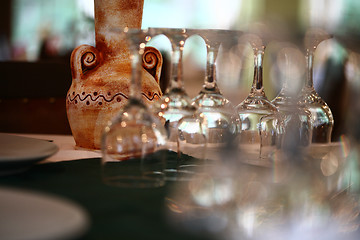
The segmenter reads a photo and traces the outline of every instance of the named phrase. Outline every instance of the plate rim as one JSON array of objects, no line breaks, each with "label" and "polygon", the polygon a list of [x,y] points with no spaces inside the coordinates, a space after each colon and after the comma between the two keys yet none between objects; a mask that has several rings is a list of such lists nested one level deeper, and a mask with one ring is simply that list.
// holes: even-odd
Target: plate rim
[{"label": "plate rim", "polygon": [[[80,237],[86,234],[90,227],[91,220],[90,219],[90,215],[85,208],[76,202],[68,198],[50,193],[43,192],[36,190],[14,187],[0,185],[0,192],[3,197],[5,193],[11,197],[21,197],[22,201],[25,203],[24,206],[28,206],[29,200],[36,204],[37,201],[49,204],[53,206],[58,207],[65,208],[73,212],[75,211],[78,216],[77,223],[78,226],[71,225],[72,227],[65,230],[59,230],[55,231],[58,236],[44,236],[43,232],[39,234],[34,238],[44,239],[40,237],[55,239],[71,239]],[[8,236],[2,236],[0,231],[0,236],[5,238]],[[21,236],[25,236],[27,234],[20,234]],[[51,216],[47,213],[47,217]]]},{"label": "plate rim", "polygon": [[15,165],[24,163],[28,163],[30,164],[47,158],[53,155],[59,151],[59,148],[55,143],[40,139],[33,138],[21,136],[10,134],[4,133],[0,133],[0,138],[3,137],[7,137],[12,140],[16,139],[30,142],[39,143],[47,146],[47,147],[43,152],[38,154],[39,155],[27,156],[1,156],[1,151],[0,154],[0,164]]}]

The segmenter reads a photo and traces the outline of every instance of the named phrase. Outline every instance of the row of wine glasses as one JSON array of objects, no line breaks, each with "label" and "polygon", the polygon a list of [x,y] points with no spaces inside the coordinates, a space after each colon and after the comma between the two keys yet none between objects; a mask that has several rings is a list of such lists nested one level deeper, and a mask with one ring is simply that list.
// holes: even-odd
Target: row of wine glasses
[{"label": "row of wine glasses", "polygon": [[[174,29],[153,28],[142,30],[127,28],[123,30],[114,30],[120,34],[124,34],[129,41],[132,59],[132,70],[131,93],[128,104],[105,130],[102,143],[103,155],[103,166],[118,165],[122,170],[121,174],[116,174],[115,167],[111,166],[108,171],[115,174],[107,180],[116,182],[120,185],[162,186],[166,179],[180,180],[182,174],[187,172],[188,163],[184,162],[181,154],[185,154],[202,159],[221,159],[221,151],[228,144],[234,143],[239,146],[240,154],[248,155],[244,159],[253,163],[267,161],[272,152],[286,141],[282,138],[286,132],[290,139],[294,136],[306,146],[312,142],[329,143],[333,121],[330,109],[315,92],[312,82],[312,65],[313,55],[320,38],[317,34],[309,33],[310,37],[306,38],[308,68],[308,78],[299,98],[290,99],[286,91],[288,83],[284,83],[284,87],[277,98],[272,103],[267,99],[263,85],[263,60],[266,44],[257,34],[226,30]],[[250,44],[254,52],[254,76],[251,91],[242,103],[235,107],[222,95],[216,80],[216,59],[220,44],[227,41],[246,41]],[[164,34],[170,40],[172,48],[172,63],[170,84],[161,99],[148,109],[141,101],[141,61],[145,45],[155,36]],[[184,88],[182,58],[186,39],[193,35],[198,35],[204,39],[207,49],[207,57],[206,72],[203,88],[195,99],[190,99]],[[138,172],[134,173],[125,167],[128,163],[131,166],[138,166]],[[175,158],[171,159],[166,155],[167,149],[177,153]]]}]

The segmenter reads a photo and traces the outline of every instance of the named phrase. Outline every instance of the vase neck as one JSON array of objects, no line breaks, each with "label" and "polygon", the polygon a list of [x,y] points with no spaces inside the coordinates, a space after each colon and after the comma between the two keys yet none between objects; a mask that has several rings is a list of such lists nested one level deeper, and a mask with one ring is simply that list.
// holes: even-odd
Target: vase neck
[{"label": "vase neck", "polygon": [[144,0],[135,0],[131,1],[125,0],[94,0],[95,14],[95,38],[96,48],[106,57],[110,57],[120,55],[124,55],[125,59],[128,59],[129,51],[125,39],[121,37],[120,38],[118,33],[112,32],[113,29],[120,28],[141,28],[143,5]]}]

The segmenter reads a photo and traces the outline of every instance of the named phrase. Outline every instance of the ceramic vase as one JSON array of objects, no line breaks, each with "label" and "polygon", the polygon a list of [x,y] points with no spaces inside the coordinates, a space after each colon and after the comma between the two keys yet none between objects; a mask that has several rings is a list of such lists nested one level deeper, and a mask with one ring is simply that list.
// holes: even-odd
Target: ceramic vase
[{"label": "ceramic vase", "polygon": [[[143,9],[143,0],[95,0],[95,40],[96,46],[84,45],[79,46],[73,50],[71,57],[72,85],[68,91],[66,101],[67,115],[72,133],[78,148],[93,149],[101,149],[101,136],[104,128],[108,123],[122,108],[126,103],[129,96],[129,88],[131,73],[130,53],[128,48],[127,41],[111,29],[128,27],[131,28],[141,28],[142,15]],[[156,49],[151,47],[147,47],[144,54],[143,61],[142,88],[142,95],[145,103],[150,104],[160,98],[162,94],[159,84],[160,75],[162,63],[162,58],[160,52]]]}]

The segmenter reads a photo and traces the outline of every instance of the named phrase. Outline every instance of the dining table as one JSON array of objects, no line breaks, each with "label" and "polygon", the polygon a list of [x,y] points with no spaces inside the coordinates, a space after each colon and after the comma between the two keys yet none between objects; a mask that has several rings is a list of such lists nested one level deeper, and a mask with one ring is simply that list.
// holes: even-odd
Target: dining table
[{"label": "dining table", "polygon": [[[76,147],[75,141],[72,135],[0,133],[0,239],[4,240],[11,239],[108,239],[156,240],[162,239],[181,240],[198,240],[225,239],[216,233],[215,229],[219,227],[209,222],[214,231],[202,228],[200,223],[193,219],[201,219],[200,215],[183,224],[177,214],[182,214],[182,206],[175,201],[174,192],[178,194],[179,181],[166,181],[165,186],[148,188],[122,187],[107,184],[103,181],[101,167],[102,154],[100,150],[90,150]],[[359,226],[360,202],[358,192],[349,199],[340,192],[332,197],[336,199],[344,197],[345,201],[336,201],[338,213],[345,214],[346,218],[340,216],[342,224],[351,223],[346,226],[351,228],[349,233],[344,235],[344,239],[349,240],[359,239],[360,233]],[[4,161],[4,152],[9,152],[17,156],[26,156],[26,151],[33,152],[28,141],[37,141],[50,146],[51,151],[40,160],[31,163],[22,168],[9,170]],[[166,157],[169,162],[179,161],[177,153],[168,151]],[[335,239],[330,228],[323,232],[320,239]],[[183,155],[181,160],[192,161],[197,158]],[[356,188],[357,176],[351,174],[354,181],[350,188]],[[10,149],[6,149],[5,145],[13,146],[17,153]],[[10,145],[4,139],[16,139]],[[348,165],[354,171],[359,168],[354,165]],[[339,144],[335,143],[335,149],[340,150]],[[9,157],[15,163],[18,159]],[[238,235],[234,239],[244,239]],[[16,146],[24,146],[24,150]]]},{"label": "dining table", "polygon": [[[104,184],[101,177],[101,151],[81,149],[77,148],[74,139],[71,135],[31,134],[12,134],[14,135],[34,139],[39,139],[53,143],[58,147],[58,151],[53,155],[31,165],[28,169],[11,174],[3,174],[0,178],[0,187],[40,193],[67,200],[82,208],[87,218],[87,222],[81,234],[68,238],[83,239],[148,239],[170,239],[175,240],[208,239],[212,237],[199,234],[195,234],[185,231],[169,221],[167,205],[167,199],[174,186],[175,182],[167,182],[163,187],[151,188],[123,188]],[[24,212],[24,216],[28,213]]]}]

